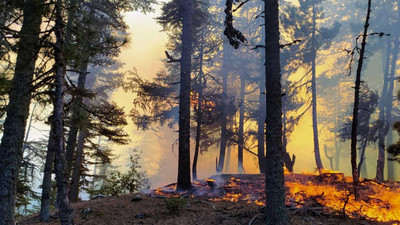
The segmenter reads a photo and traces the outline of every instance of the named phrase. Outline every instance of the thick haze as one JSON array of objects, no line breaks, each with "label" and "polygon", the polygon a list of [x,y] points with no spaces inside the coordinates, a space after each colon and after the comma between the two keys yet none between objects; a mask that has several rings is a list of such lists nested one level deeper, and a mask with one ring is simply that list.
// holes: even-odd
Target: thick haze
[{"label": "thick haze", "polygon": [[[354,10],[360,15],[340,15],[336,12],[346,14],[346,6],[337,2],[337,5],[326,6],[325,19],[317,21],[319,27],[331,27],[336,21],[342,23],[339,34],[334,38],[332,44],[319,50],[317,58],[317,83],[319,123],[321,158],[326,169],[331,169],[329,160],[324,152],[324,146],[327,146],[328,156],[332,156],[334,152],[334,134],[330,132],[333,127],[332,122],[336,117],[331,115],[333,109],[331,103],[336,97],[332,94],[337,92],[338,76],[341,81],[340,97],[341,113],[337,116],[343,119],[349,116],[350,103],[353,99],[352,78],[354,74],[348,77],[346,66],[348,62],[344,48],[351,48],[355,43],[355,38],[362,29],[365,18],[365,9]],[[176,182],[177,170],[177,146],[173,145],[177,138],[177,127],[170,129],[166,127],[155,127],[147,132],[138,131],[129,118],[129,125],[125,129],[130,135],[132,142],[127,146],[115,146],[116,154],[120,156],[114,163],[120,165],[122,171],[129,161],[129,152],[133,149],[137,149],[143,152],[143,169],[147,171],[153,187]],[[126,20],[129,26],[132,37],[130,44],[121,51],[120,60],[125,63],[124,70],[131,70],[134,66],[140,75],[150,81],[164,66],[165,51],[168,38],[167,34],[161,31],[161,26],[157,24],[154,18],[160,15],[160,8],[156,7],[156,12],[145,15],[138,13],[126,13]],[[297,155],[294,172],[314,172],[316,167],[314,158],[311,110],[309,110],[300,121],[290,136],[287,148],[288,152]],[[374,47],[367,45],[368,54],[367,55],[368,63],[363,72],[363,78],[368,84],[371,90],[376,91],[381,95],[382,81],[382,47],[387,39],[393,37],[383,37],[371,36],[370,39]],[[199,178],[205,178],[215,173],[215,160],[219,152],[219,147],[213,147],[210,151],[202,154],[199,159],[198,174]],[[350,176],[350,142],[341,143],[340,170]],[[378,152],[376,144],[371,144],[367,149],[367,157],[368,177],[375,177],[376,164]],[[134,95],[125,93],[120,90],[114,93],[112,98],[129,113]],[[258,173],[257,159],[245,151],[244,156],[244,168],[246,173]],[[388,33],[399,32],[390,30],[383,24],[378,24],[380,19],[374,15],[371,22],[371,32],[383,32]],[[237,169],[235,155],[237,151],[236,146],[232,146],[232,158],[229,172],[236,173]],[[302,76],[305,71],[300,69],[293,72],[289,79],[294,81]],[[357,1],[340,1],[353,6]],[[305,91],[301,91],[299,95],[307,99]],[[396,164],[397,180],[400,167]],[[194,140],[191,144],[192,151],[191,156],[193,157]],[[250,51],[248,47],[240,47],[244,51]],[[245,127],[257,125],[254,123],[249,123]],[[395,82],[395,94],[399,83]],[[377,113],[373,113],[373,118],[377,118]],[[345,59],[341,63],[337,62],[341,59]],[[341,7],[339,11],[333,8]],[[302,112],[303,107],[297,111]],[[398,140],[396,135],[393,140]],[[336,77],[330,81],[330,77]],[[378,11],[374,9],[373,14]]]}]

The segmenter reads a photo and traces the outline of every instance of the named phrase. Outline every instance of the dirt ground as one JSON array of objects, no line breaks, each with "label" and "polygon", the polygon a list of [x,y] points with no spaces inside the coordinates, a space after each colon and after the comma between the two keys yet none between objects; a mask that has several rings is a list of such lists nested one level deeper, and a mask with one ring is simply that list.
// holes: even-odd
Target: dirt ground
[{"label": "dirt ground", "polygon": [[[136,195],[132,194],[116,196],[80,202],[73,204],[74,212],[75,224],[82,225],[118,225],[143,224],[168,225],[205,224],[209,225],[230,224],[234,225],[239,224],[250,224],[257,225],[264,224],[263,212],[264,207],[253,204],[248,204],[244,202],[237,202],[211,201],[205,198],[198,197],[182,198],[170,198],[150,197],[141,195],[141,198],[133,200]],[[336,215],[316,215],[311,212],[305,212],[297,213],[292,210],[288,210],[290,224],[296,225],[325,224],[329,225],[382,224],[386,224],[347,218]],[[38,215],[35,214],[18,220],[18,225],[28,224],[53,225],[60,224],[55,214],[53,219],[46,223],[40,221]]]}]

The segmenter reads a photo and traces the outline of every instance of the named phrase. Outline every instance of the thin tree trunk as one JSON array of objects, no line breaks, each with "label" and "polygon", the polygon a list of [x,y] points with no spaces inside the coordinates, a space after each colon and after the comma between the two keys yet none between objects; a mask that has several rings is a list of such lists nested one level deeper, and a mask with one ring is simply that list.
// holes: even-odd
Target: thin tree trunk
[{"label": "thin tree trunk", "polygon": [[194,181],[197,181],[197,163],[199,155],[200,148],[201,132],[201,120],[202,114],[201,110],[202,104],[202,87],[199,89],[198,98],[198,103],[196,112],[197,116],[197,121],[196,134],[195,151],[192,168],[192,177]]},{"label": "thin tree trunk", "polygon": [[264,16],[265,26],[265,42],[266,70],[265,74],[266,78],[266,142],[267,149],[266,158],[266,207],[265,212],[267,225],[285,225],[288,223],[287,219],[285,203],[284,173],[283,166],[283,157],[284,153],[282,145],[282,98],[280,66],[279,29],[279,5],[278,0],[265,0]]},{"label": "thin tree trunk", "polygon": [[[69,181],[71,174],[74,154],[76,149],[78,130],[80,129],[79,125],[86,122],[82,115],[82,109],[81,109],[83,102],[83,97],[79,94],[78,94],[73,101],[72,106],[72,113],[69,132],[68,131],[68,136],[66,148],[67,178]],[[81,63],[79,71],[78,82],[77,88],[79,93],[84,90],[85,88],[87,73],[89,56],[85,56]]]},{"label": "thin tree trunk", "polygon": [[197,121],[195,145],[195,153],[192,166],[192,179],[197,182],[197,165],[200,149],[201,131],[202,109],[203,93],[203,89],[205,86],[205,80],[203,70],[204,48],[204,40],[203,36],[204,36],[203,32],[202,32],[200,56],[199,55],[200,61],[200,65],[198,79],[197,84],[199,89],[198,90],[198,102],[196,112]]},{"label": "thin tree trunk", "polygon": [[[79,105],[82,100],[82,96],[77,96],[75,100],[73,100],[72,107],[72,117],[70,127],[68,134],[67,143],[66,147],[67,179],[69,179],[71,172],[73,157],[76,145],[76,140],[78,132],[79,127],[78,126],[78,115]],[[65,45],[68,50],[71,46],[70,40],[72,35],[72,27],[76,16],[77,4],[77,0],[70,0],[69,5],[68,14],[68,18],[65,37]],[[78,86],[77,84],[78,89],[83,89],[85,86],[86,74],[80,73],[78,79]],[[85,77],[80,77],[84,75]]]},{"label": "thin tree trunk", "polygon": [[63,25],[61,8],[62,6],[62,0],[58,0],[55,4],[56,10],[56,14],[55,31],[56,41],[54,49],[55,65],[54,64],[55,74],[55,89],[54,106],[52,127],[49,139],[49,151],[55,152],[55,169],[57,190],[57,206],[59,209],[59,216],[62,225],[70,225],[74,224],[73,217],[73,210],[69,204],[68,193],[68,184],[65,171],[64,134],[64,128],[63,124],[64,120],[64,85],[65,65],[64,52]]},{"label": "thin tree trunk", "polygon": [[324,169],[321,158],[320,154],[319,141],[318,129],[317,110],[317,103],[316,82],[316,17],[315,0],[313,0],[312,10],[313,14],[313,18],[312,16],[313,21],[312,40],[312,54],[311,52],[312,58],[312,92],[312,110],[313,132],[314,150],[316,165],[319,172],[320,172]]},{"label": "thin tree trunk", "polygon": [[182,45],[182,52],[180,62],[181,68],[179,104],[179,149],[178,168],[177,191],[183,191],[187,190],[191,187],[190,162],[190,102],[191,80],[191,65],[192,43],[192,24],[193,0],[187,0],[182,3],[183,9],[182,16],[183,14]]},{"label": "thin tree trunk", "polygon": [[77,202],[78,200],[79,191],[80,183],[81,169],[83,158],[84,145],[87,134],[87,128],[88,127],[84,126],[80,129],[79,133],[77,149],[77,156],[75,162],[70,185],[69,198],[70,202]]},{"label": "thin tree trunk", "polygon": [[356,74],[355,87],[354,103],[353,114],[352,124],[351,139],[351,161],[353,181],[354,190],[354,194],[357,198],[357,188],[359,180],[359,172],[357,166],[357,151],[358,119],[360,96],[361,75],[364,58],[365,48],[366,47],[369,24],[371,9],[371,0],[368,0],[368,6],[366,19],[363,33],[360,53],[357,70]]},{"label": "thin tree trunk", "polygon": [[265,115],[266,111],[265,104],[266,101],[265,96],[265,81],[263,77],[260,82],[260,87],[258,115],[258,127],[257,136],[258,142],[257,146],[258,152],[257,151],[258,158],[258,162],[259,166],[260,174],[265,174],[266,172],[265,151]]},{"label": "thin tree trunk", "polygon": [[221,129],[221,135],[220,150],[219,159],[217,167],[217,173],[222,173],[224,168],[226,146],[227,144],[227,113],[226,111],[228,98],[227,93],[227,88],[228,72],[227,68],[228,58],[228,50],[229,46],[227,42],[225,41],[224,40],[223,47],[222,71],[221,71],[223,79],[222,90],[222,108]]},{"label": "thin tree trunk", "polygon": [[385,126],[385,100],[387,96],[389,68],[390,68],[390,59],[392,54],[392,50],[390,41],[388,41],[386,54],[385,65],[383,73],[383,84],[381,96],[379,102],[378,109],[379,107],[379,117],[378,144],[378,148],[379,148],[377,164],[376,175],[376,180],[382,182],[384,179],[385,152],[385,138],[386,134],[384,130]]},{"label": "thin tree trunk", "polygon": [[245,100],[245,81],[243,77],[240,78],[241,80],[240,95],[241,103],[239,111],[239,121],[238,140],[238,173],[241,174],[244,172],[243,163],[243,157],[244,137],[244,112],[245,106],[244,108]]},{"label": "thin tree trunk", "polygon": [[22,157],[23,140],[25,135],[25,129],[29,113],[29,108],[32,96],[31,91],[35,64],[40,47],[39,33],[40,33],[41,18],[43,13],[44,0],[26,0],[23,11],[24,18],[22,27],[20,33],[20,37],[14,75],[11,84],[11,89],[9,95],[9,102],[7,108],[7,116],[3,125],[4,130],[0,146],[0,182],[0,224],[14,224],[14,212],[16,188],[16,182]]},{"label": "thin tree trunk", "polygon": [[[391,145],[393,141],[392,139],[393,135],[392,125],[393,123],[392,118],[392,114],[394,94],[394,83],[395,81],[394,76],[396,72],[398,55],[399,47],[399,37],[397,34],[394,41],[394,47],[392,57],[391,70],[389,78],[388,77],[389,81],[388,85],[389,85],[387,94],[386,99],[386,119],[389,126],[389,130],[387,136],[387,143],[386,141],[387,146]],[[391,181],[395,181],[394,162],[389,159],[393,157],[393,156],[389,154],[387,154],[388,161],[387,162],[387,179]]]}]

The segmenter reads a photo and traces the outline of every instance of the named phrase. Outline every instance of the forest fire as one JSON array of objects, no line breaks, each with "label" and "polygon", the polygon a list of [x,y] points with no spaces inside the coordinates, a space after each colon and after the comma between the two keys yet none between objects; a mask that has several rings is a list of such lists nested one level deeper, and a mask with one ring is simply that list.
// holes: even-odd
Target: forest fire
[{"label": "forest fire", "polygon": [[[398,182],[384,183],[378,183],[372,180],[362,180],[359,185],[359,197],[357,201],[351,193],[352,187],[351,179],[344,177],[343,173],[330,172],[319,175],[311,174],[285,174],[286,198],[286,207],[296,213],[302,213],[344,215],[354,218],[365,219],[380,222],[390,222],[394,224],[400,224],[400,185]],[[190,192],[179,195],[175,192],[175,185],[173,184],[158,189],[153,192],[153,196],[186,197],[205,197],[213,201],[245,202],[250,204],[265,205],[265,183],[264,176],[260,175],[217,175],[208,179],[194,183],[194,187]]]}]

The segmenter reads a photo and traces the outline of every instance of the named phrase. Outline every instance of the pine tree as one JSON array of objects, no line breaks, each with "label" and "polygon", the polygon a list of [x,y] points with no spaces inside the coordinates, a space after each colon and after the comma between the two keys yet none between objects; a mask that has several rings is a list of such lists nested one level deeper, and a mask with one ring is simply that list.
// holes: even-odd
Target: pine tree
[{"label": "pine tree", "polygon": [[7,108],[7,116],[3,125],[4,130],[0,146],[0,169],[5,172],[0,174],[0,216],[0,224],[14,224],[14,211],[16,187],[16,182],[22,156],[23,139],[25,134],[25,127],[28,119],[30,102],[32,97],[31,92],[35,64],[40,47],[40,39],[39,39],[41,20],[44,12],[43,8],[44,0],[29,0],[25,2],[23,10],[24,12],[23,24],[20,33],[20,37],[14,76],[12,80],[9,96],[9,102]]}]

